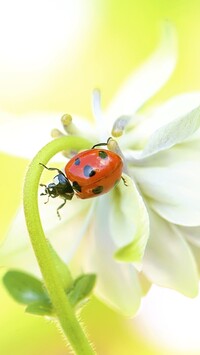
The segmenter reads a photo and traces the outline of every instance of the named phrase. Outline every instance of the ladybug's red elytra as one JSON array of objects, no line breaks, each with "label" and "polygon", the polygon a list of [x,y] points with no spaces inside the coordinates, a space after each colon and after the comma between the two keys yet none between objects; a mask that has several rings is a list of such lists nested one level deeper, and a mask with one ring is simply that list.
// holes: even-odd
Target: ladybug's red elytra
[{"label": "ladybug's red elytra", "polygon": [[107,143],[98,143],[88,150],[82,151],[69,160],[64,169],[65,173],[56,168],[49,168],[44,165],[45,164],[39,163],[45,168],[49,170],[55,170],[59,173],[54,177],[53,182],[47,185],[41,184],[39,185],[45,187],[45,192],[41,194],[50,197],[55,198],[59,196],[63,199],[63,203],[57,208],[58,217],[60,218],[59,210],[64,206],[67,200],[71,200],[75,194],[82,199],[90,198],[104,194],[111,190],[120,180],[122,178],[126,185],[125,181],[122,175],[123,163],[122,158],[117,154],[107,149],[95,148],[100,146],[107,145]]}]

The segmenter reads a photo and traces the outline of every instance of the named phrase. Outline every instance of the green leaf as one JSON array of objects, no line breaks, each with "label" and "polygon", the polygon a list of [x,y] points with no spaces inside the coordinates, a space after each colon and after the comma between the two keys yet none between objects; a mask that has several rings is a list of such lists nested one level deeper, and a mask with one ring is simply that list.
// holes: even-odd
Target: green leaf
[{"label": "green leaf", "polygon": [[35,302],[28,305],[25,310],[26,312],[31,314],[43,316],[47,315],[48,316],[52,316],[53,312],[53,308],[50,302],[46,301],[44,302]]},{"label": "green leaf", "polygon": [[124,174],[127,185],[126,187],[122,181],[114,190],[113,193],[113,200],[111,205],[110,224],[111,234],[114,241],[118,248],[115,254],[115,258],[120,261],[129,262],[133,262],[137,268],[138,265],[139,267],[142,260],[149,234],[149,217],[143,200],[137,189],[136,185],[130,177]]},{"label": "green leaf", "polygon": [[95,284],[96,279],[96,275],[94,274],[84,274],[80,276],[74,281],[73,288],[67,293],[69,300],[73,306],[75,306],[81,301],[88,297],[92,290]]},{"label": "green leaf", "polygon": [[15,270],[11,270],[6,273],[3,278],[3,283],[5,287],[9,293],[17,302],[28,305],[33,303],[34,302],[38,302],[42,301],[43,302],[49,300],[47,294],[41,281],[34,277],[26,273],[19,271]]},{"label": "green leaf", "polygon": [[199,106],[193,110],[182,117],[178,118],[167,124],[158,129],[151,135],[149,140],[142,153],[141,158],[144,158],[170,148],[176,144],[178,144],[182,142],[188,138],[198,130],[200,126],[200,106]]}]

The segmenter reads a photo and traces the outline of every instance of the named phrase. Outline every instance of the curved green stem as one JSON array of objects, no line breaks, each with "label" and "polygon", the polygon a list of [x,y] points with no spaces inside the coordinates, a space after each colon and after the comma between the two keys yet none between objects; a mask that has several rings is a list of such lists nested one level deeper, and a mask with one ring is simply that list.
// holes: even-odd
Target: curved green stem
[{"label": "curved green stem", "polygon": [[44,234],[39,214],[38,203],[38,190],[39,182],[43,169],[39,163],[47,164],[48,160],[60,151],[68,149],[85,149],[91,146],[89,141],[79,137],[72,137],[61,137],[51,142],[41,149],[32,161],[27,173],[24,186],[24,209],[27,226],[35,254],[42,273],[45,285],[54,308],[59,322],[72,348],[76,354],[85,355],[93,354],[95,353],[87,339],[85,334],[82,329],[68,300],[65,293],[62,282],[56,269],[50,248],[47,240]]}]

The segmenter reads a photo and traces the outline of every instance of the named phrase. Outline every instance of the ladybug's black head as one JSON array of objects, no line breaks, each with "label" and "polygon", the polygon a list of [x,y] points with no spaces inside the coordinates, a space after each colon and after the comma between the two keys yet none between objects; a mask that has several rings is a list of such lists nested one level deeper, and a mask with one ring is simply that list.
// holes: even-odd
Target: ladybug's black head
[{"label": "ladybug's black head", "polygon": [[54,177],[52,182],[47,185],[40,184],[42,185],[39,186],[44,186],[45,188],[45,193],[42,193],[42,195],[47,195],[50,197],[54,198],[58,197],[58,196],[66,199],[67,200],[71,200],[74,194],[74,191],[69,181],[65,176],[63,173],[60,173]]},{"label": "ladybug's black head", "polygon": [[53,178],[53,182],[49,183],[48,185],[40,184],[40,186],[45,187],[44,193],[39,194],[43,196],[46,195],[52,198],[61,197],[64,201],[57,209],[57,214],[60,219],[60,215],[58,210],[62,208],[65,204],[67,200],[71,200],[73,198],[74,192],[74,191],[70,182],[63,172],[56,168],[47,168],[45,165],[41,164],[44,167],[49,170],[57,170],[58,174]]}]

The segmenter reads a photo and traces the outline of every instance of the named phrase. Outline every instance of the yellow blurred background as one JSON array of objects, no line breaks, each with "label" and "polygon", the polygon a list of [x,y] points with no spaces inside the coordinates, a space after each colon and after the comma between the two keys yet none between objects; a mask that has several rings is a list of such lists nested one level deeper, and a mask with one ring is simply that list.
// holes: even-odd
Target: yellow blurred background
[{"label": "yellow blurred background", "polygon": [[[106,107],[114,94],[126,77],[144,61],[154,50],[160,38],[162,21],[168,20],[176,27],[179,45],[179,56],[176,70],[162,90],[152,99],[152,103],[158,103],[176,94],[187,91],[200,90],[200,72],[199,68],[200,58],[200,0],[126,0],[122,1],[116,0],[33,0],[5,1],[0,0],[0,111],[14,114],[18,120],[21,114],[28,114],[34,112],[51,112],[75,113],[92,119],[91,92],[95,87],[101,88],[103,107]],[[137,322],[125,319],[93,298],[83,311],[83,317],[91,339],[96,346],[98,354],[105,355],[161,355],[200,354],[200,347],[195,349],[191,346],[191,350],[174,347],[174,344],[162,344],[150,339],[147,334],[137,327]],[[0,317],[0,355],[62,355],[67,353],[63,339],[54,325],[41,318],[25,314],[22,307],[16,304],[6,293],[0,285],[1,312]],[[0,239],[3,240],[10,223],[21,201],[23,180],[28,160],[2,154],[0,156],[1,175],[0,194],[1,198],[0,209]],[[173,324],[173,309],[170,320]],[[49,131],[53,127],[46,127]]]}]

